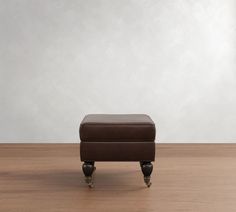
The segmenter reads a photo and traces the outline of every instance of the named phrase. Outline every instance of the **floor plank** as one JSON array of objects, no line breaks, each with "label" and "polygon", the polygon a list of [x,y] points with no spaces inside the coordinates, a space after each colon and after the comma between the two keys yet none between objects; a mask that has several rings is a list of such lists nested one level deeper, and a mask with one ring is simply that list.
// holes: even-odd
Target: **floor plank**
[{"label": "floor plank", "polygon": [[138,163],[122,162],[123,163],[104,162],[96,163],[95,186],[93,189],[88,189],[84,182],[79,155],[79,144],[0,144],[0,211],[15,212],[43,211],[54,212],[72,212],[76,211],[93,212],[111,211],[116,212],[121,211],[138,212],[161,211],[165,212],[186,211],[190,212],[195,211],[217,212],[226,211],[236,211],[236,144],[157,144],[157,156],[152,177],[152,187],[147,189],[144,185],[140,168]]}]

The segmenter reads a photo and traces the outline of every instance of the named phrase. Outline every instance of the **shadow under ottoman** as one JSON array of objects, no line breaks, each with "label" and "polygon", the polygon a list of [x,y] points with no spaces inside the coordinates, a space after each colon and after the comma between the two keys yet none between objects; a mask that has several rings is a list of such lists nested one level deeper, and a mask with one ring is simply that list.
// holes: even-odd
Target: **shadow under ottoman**
[{"label": "shadow under ottoman", "polygon": [[93,187],[92,175],[95,170],[95,166],[94,165],[96,161],[139,161],[144,177],[144,181],[149,188],[151,184],[150,180],[153,167],[151,162],[155,160],[155,143],[154,143],[156,131],[155,130],[155,124],[149,116],[144,114],[90,114],[85,116],[80,125],[80,137],[81,141],[80,146],[80,153],[81,161],[84,161],[82,168],[84,173],[86,182],[88,183],[89,187]]}]

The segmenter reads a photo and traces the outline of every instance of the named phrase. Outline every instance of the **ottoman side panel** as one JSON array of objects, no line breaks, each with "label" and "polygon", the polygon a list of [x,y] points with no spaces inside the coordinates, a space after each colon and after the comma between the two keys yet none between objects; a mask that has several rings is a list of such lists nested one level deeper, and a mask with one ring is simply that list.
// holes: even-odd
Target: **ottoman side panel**
[{"label": "ottoman side panel", "polygon": [[80,153],[81,161],[154,161],[155,159],[155,143],[153,142],[81,142],[80,145]]}]

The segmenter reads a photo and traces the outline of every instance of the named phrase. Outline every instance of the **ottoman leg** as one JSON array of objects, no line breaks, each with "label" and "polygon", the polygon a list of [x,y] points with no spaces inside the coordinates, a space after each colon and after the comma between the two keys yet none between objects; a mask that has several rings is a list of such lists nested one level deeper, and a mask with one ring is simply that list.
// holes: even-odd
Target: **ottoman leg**
[{"label": "ottoman leg", "polygon": [[92,177],[94,170],[95,172],[96,167],[94,165],[95,162],[93,161],[85,161],[82,166],[82,169],[85,176],[85,181],[91,189],[93,186],[93,181]]},{"label": "ottoman leg", "polygon": [[153,166],[151,162],[149,161],[141,161],[140,164],[142,171],[142,172],[144,176],[144,181],[148,188],[149,187],[151,186],[151,174],[153,170]]}]

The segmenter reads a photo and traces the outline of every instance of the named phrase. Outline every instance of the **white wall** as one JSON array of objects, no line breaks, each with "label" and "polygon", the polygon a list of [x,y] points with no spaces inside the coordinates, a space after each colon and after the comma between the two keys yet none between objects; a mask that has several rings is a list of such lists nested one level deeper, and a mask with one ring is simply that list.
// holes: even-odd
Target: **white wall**
[{"label": "white wall", "polygon": [[0,0],[0,142],[78,142],[78,124],[86,113],[146,113],[152,116],[157,125],[159,142],[236,142],[236,0],[230,0],[82,0],[50,0],[46,1],[30,0]]}]

